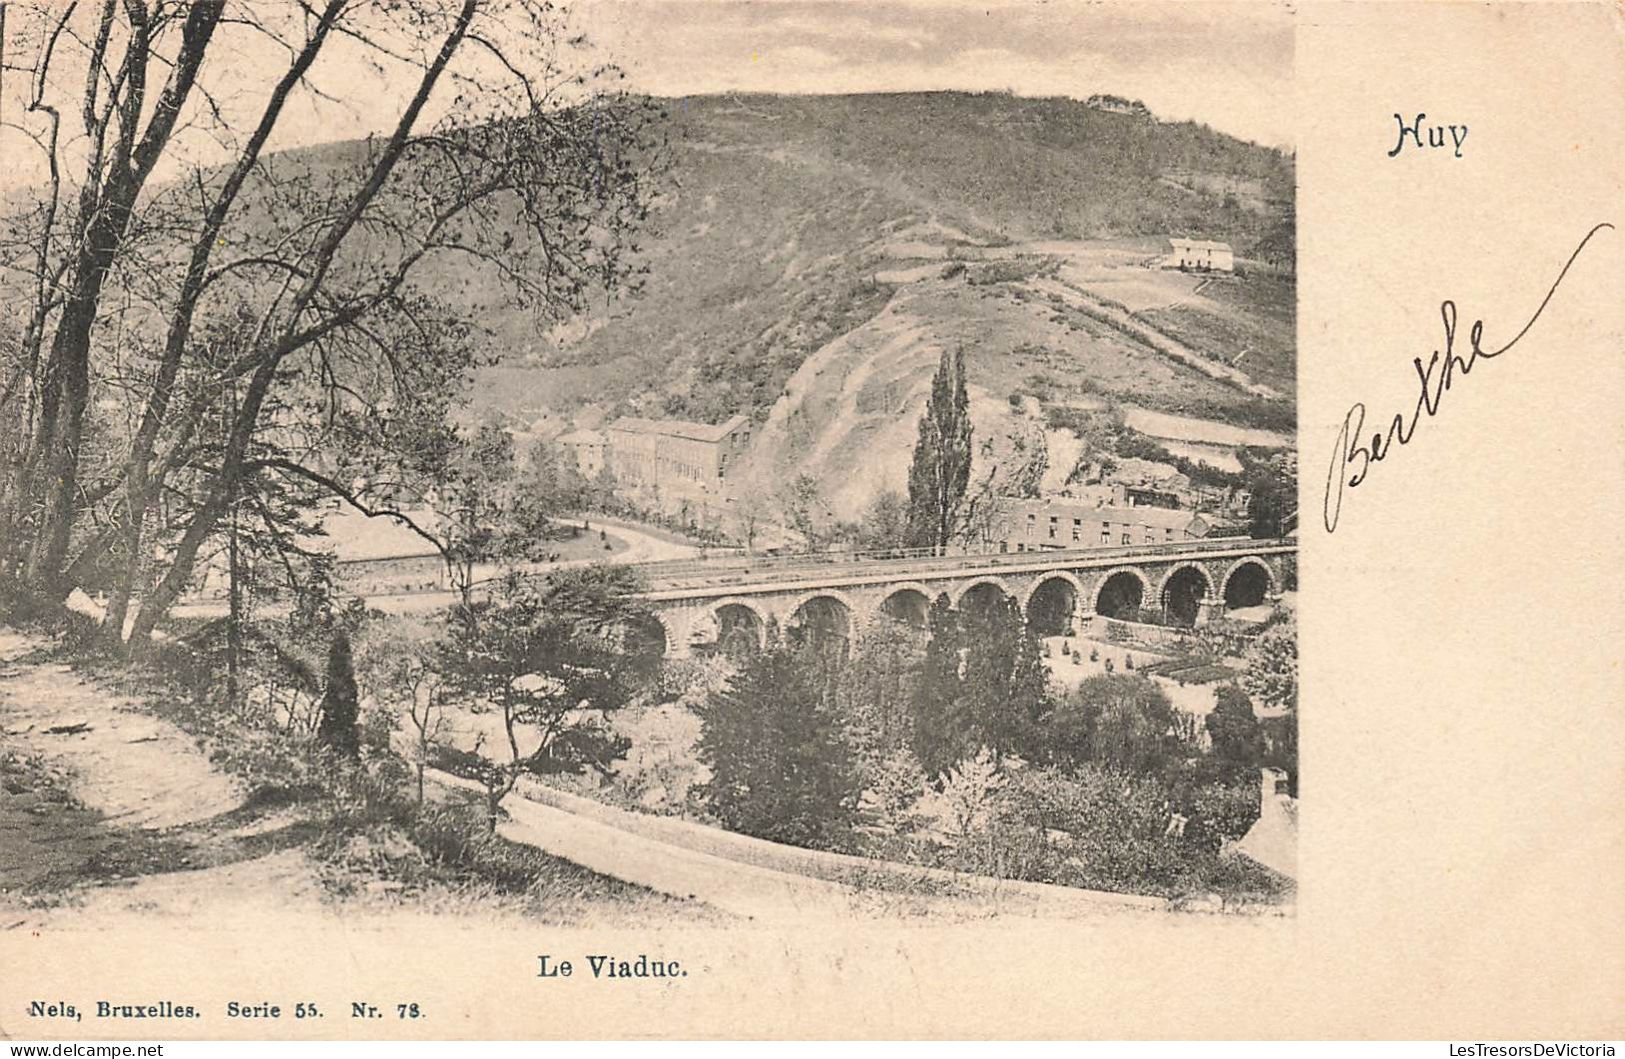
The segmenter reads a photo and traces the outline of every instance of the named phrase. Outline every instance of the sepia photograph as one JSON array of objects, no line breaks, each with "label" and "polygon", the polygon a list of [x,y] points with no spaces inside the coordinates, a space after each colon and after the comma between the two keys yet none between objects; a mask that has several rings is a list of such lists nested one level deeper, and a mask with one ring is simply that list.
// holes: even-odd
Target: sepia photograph
[{"label": "sepia photograph", "polygon": [[[341,918],[353,929],[425,920],[619,927],[1294,915],[1298,810],[1296,225],[1290,10],[1272,5],[625,2],[182,2],[2,4],[0,668],[0,897],[8,931]],[[679,967],[611,960],[591,974],[664,977]]]}]

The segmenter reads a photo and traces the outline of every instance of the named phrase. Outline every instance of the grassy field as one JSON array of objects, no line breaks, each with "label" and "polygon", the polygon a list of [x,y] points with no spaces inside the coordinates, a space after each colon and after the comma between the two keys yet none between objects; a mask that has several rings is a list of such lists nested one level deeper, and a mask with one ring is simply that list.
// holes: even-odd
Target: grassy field
[{"label": "grassy field", "polygon": [[1283,393],[1294,394],[1296,389],[1295,284],[1291,277],[1259,273],[1240,279],[1218,279],[1204,288],[1199,301],[1143,311],[1141,317],[1188,346],[1242,368],[1253,378]]}]

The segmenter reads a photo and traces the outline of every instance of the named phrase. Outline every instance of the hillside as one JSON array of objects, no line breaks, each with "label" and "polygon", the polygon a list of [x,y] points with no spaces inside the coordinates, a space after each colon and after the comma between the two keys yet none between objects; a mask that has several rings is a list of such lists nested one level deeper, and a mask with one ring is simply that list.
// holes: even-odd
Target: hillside
[{"label": "hillside", "polygon": [[[832,517],[853,518],[877,487],[900,486],[930,374],[943,348],[965,347],[981,438],[997,441],[1049,430],[1050,465],[1063,479],[1076,452],[1049,412],[1110,408],[1187,455],[1224,464],[1243,427],[1251,444],[1289,444],[1295,418],[1294,282],[1290,269],[1294,178],[1292,158],[1197,126],[1096,110],[1079,100],[946,92],[832,96],[705,96],[665,101],[673,165],[642,243],[645,288],[544,333],[488,277],[459,264],[425,262],[424,284],[480,321],[500,366],[481,369],[470,411],[560,430],[625,414],[718,421],[739,412],[762,424],[744,468],[764,498],[799,472],[815,476]],[[1208,277],[1155,268],[1170,235],[1223,240],[1235,247],[1246,275]],[[317,194],[366,146],[352,141],[284,152],[267,165],[288,188],[303,171]],[[249,191],[227,237],[270,238],[275,200]]]},{"label": "hillside", "polygon": [[[1289,445],[1295,419],[1294,283],[1291,274],[1244,258],[1292,245],[1292,159],[1191,124],[1166,124],[1093,110],[1078,101],[989,94],[935,93],[840,97],[708,97],[672,101],[676,186],[660,200],[647,250],[647,291],[542,342],[512,334],[526,354],[484,377],[478,403],[524,421],[589,422],[628,412],[716,421],[739,412],[763,423],[742,470],[749,491],[767,499],[798,473],[814,476],[830,518],[854,519],[877,489],[902,486],[914,429],[938,355],[946,346],[966,347],[978,430],[1000,459],[1010,438],[1045,433],[1045,408],[1119,408],[1182,455],[1233,468],[1233,443]],[[1169,234],[1225,240],[1243,256],[1247,276],[1208,278],[1148,267],[1166,252]],[[1050,485],[1062,482],[1075,456],[1069,435],[1049,429]]]},{"label": "hillside", "polygon": [[495,322],[522,357],[486,379],[481,402],[526,417],[550,408],[574,412],[582,402],[713,421],[734,413],[764,416],[786,381],[815,351],[875,318],[893,300],[896,273],[990,248],[1105,240],[1149,258],[1169,233],[1228,240],[1244,252],[1290,217],[1291,160],[1190,124],[1165,125],[1092,110],[1079,101],[988,94],[932,93],[838,97],[703,96],[668,103],[676,146],[673,188],[661,198],[646,247],[650,276],[645,293],[542,340],[521,320]]}]

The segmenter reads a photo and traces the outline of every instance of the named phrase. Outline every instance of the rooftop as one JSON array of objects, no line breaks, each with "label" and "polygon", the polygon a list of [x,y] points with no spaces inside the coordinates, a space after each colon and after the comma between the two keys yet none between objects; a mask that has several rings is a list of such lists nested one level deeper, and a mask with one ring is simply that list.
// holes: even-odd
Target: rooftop
[{"label": "rooftop", "polygon": [[632,433],[667,436],[706,442],[718,442],[747,422],[743,416],[736,415],[720,424],[712,425],[680,420],[655,420],[632,417],[619,418],[609,425],[608,430]]},{"label": "rooftop", "polygon": [[1172,247],[1231,252],[1232,248],[1226,243],[1213,241],[1172,238],[1168,239]]},{"label": "rooftop", "polygon": [[1044,513],[1068,517],[1087,516],[1093,520],[1127,524],[1147,525],[1183,529],[1200,516],[1194,511],[1148,506],[1123,506],[1097,505],[1078,500],[1027,500],[1027,510],[1035,514]]}]

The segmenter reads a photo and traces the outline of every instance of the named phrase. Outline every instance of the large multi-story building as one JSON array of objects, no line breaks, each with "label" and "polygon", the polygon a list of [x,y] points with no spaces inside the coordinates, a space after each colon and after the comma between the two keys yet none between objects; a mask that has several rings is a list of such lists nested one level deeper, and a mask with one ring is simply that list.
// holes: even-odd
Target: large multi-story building
[{"label": "large multi-story building", "polygon": [[627,417],[615,420],[605,429],[604,460],[620,487],[665,513],[702,521],[721,518],[726,508],[728,468],[747,448],[751,434],[749,420],[736,415],[721,424],[711,425],[678,420],[655,420]]},{"label": "large multi-story building", "polygon": [[1204,516],[1189,511],[1152,506],[1106,506],[1066,499],[1011,500],[1006,507],[997,537],[1002,551],[1024,551],[1152,544],[1203,538],[1212,528]]},{"label": "large multi-story building", "polygon": [[596,478],[605,464],[606,440],[601,432],[590,430],[577,430],[562,435],[557,441],[574,457],[578,471],[589,480]]}]

